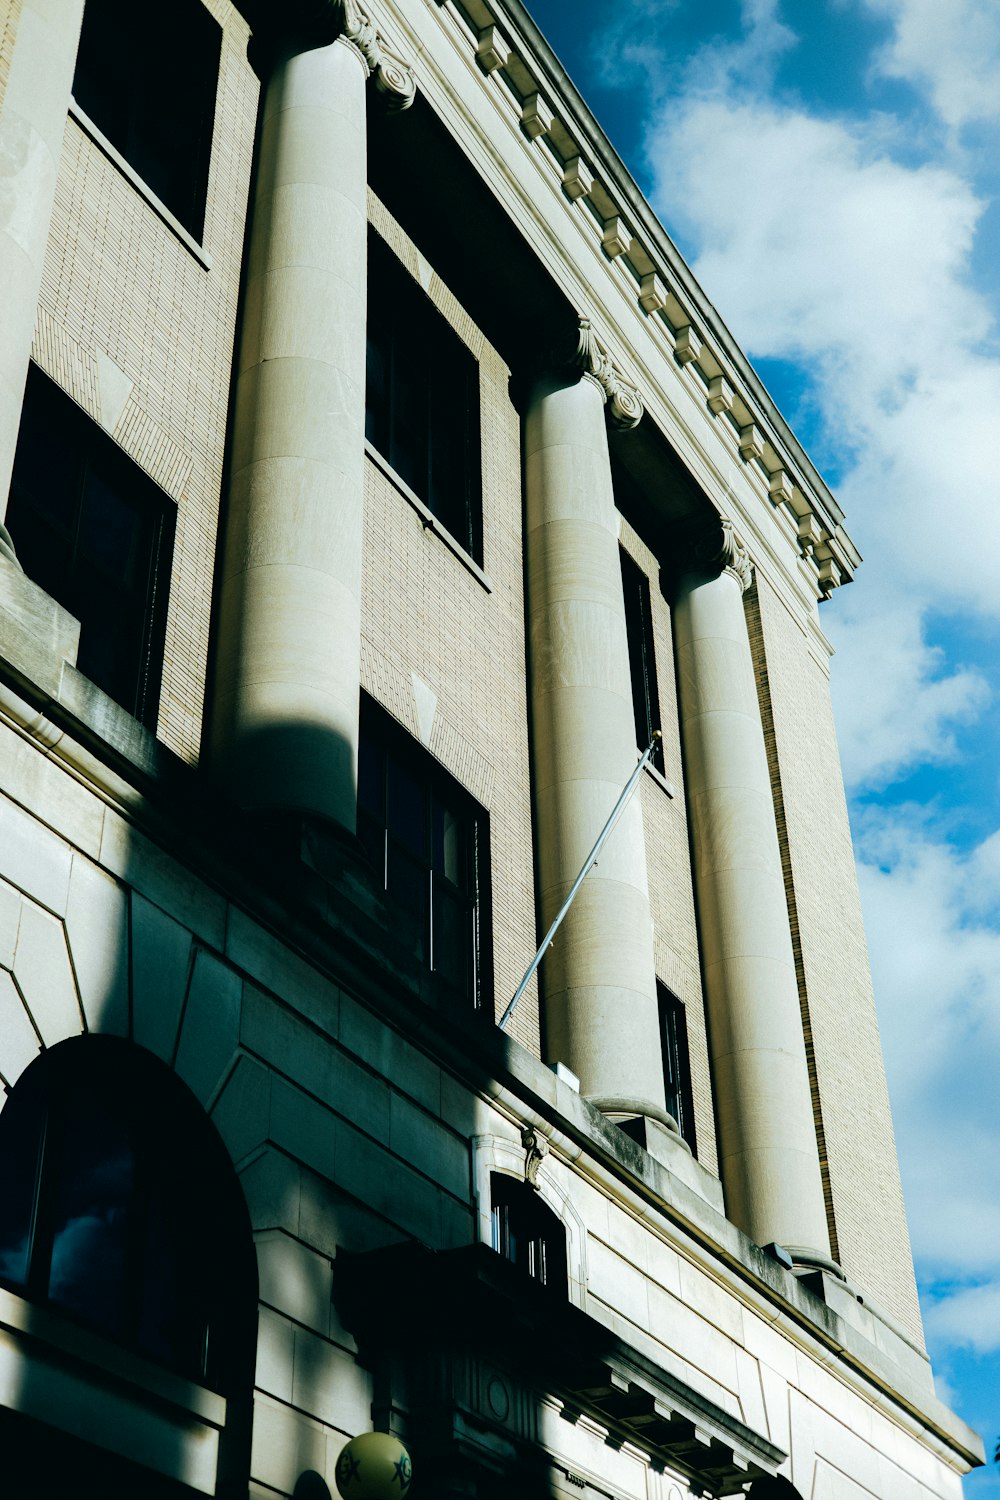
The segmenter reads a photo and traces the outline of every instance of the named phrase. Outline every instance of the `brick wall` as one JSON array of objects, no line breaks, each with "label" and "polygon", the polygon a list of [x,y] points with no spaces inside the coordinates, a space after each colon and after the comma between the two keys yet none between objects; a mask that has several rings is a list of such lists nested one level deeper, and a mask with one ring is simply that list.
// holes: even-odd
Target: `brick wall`
[{"label": "brick wall", "polygon": [[755,588],[747,597],[748,622],[756,665],[777,809],[797,968],[817,1114],[819,1141],[835,1251],[848,1277],[920,1340],[922,1333],[897,1160],[825,662],[819,659],[820,644],[792,617],[758,571]]},{"label": "brick wall", "polygon": [[[509,396],[509,370],[379,201],[370,194],[370,216],[374,227],[421,285],[479,362],[480,384],[484,553],[482,571],[424,523],[426,519],[382,466],[369,458],[366,475],[362,626],[362,686],[419,739],[416,692],[436,698],[428,748],[490,813],[495,995],[498,1014],[512,995],[536,948],[528,743],[522,552],[522,510],[519,418]],[[511,1034],[537,1056],[540,1051],[537,984],[533,981],[511,1022]]]},{"label": "brick wall", "polygon": [[177,503],[177,516],[158,728],[159,738],[190,763],[198,759],[202,727],[213,576],[238,291],[259,85],[246,60],[247,25],[227,0],[210,0],[206,7],[224,28],[202,254],[192,249],[73,115],[68,118],[38,312],[33,357]]}]

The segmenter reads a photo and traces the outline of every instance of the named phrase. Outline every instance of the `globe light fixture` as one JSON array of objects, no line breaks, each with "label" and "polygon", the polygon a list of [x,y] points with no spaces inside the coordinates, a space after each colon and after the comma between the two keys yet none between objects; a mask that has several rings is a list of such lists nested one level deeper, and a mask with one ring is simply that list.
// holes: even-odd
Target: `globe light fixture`
[{"label": "globe light fixture", "polygon": [[358,1435],[349,1441],[340,1453],[335,1470],[336,1486],[343,1500],[399,1500],[407,1494],[412,1476],[412,1463],[408,1451],[397,1438],[387,1433],[371,1432]]}]

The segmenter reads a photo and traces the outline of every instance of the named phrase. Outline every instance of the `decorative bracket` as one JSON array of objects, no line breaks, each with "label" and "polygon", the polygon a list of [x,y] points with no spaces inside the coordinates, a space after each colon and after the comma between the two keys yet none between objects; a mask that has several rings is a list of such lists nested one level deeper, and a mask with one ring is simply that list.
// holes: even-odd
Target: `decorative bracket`
[{"label": "decorative bracket", "polygon": [[575,331],[553,349],[550,362],[557,367],[569,366],[580,371],[585,379],[589,379],[600,389],[607,404],[609,423],[618,430],[628,430],[637,426],[643,415],[643,403],[635,386],[624,377],[594,332],[589,318],[580,318]]},{"label": "decorative bracket", "polygon": [[525,1168],[525,1181],[528,1186],[537,1190],[540,1166],[549,1149],[548,1143],[533,1127],[525,1126],[521,1132],[521,1141],[526,1153]]}]

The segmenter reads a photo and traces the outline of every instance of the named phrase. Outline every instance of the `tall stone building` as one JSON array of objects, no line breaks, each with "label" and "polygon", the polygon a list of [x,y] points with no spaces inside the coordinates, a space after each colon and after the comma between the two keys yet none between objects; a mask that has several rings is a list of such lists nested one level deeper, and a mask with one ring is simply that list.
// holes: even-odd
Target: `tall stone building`
[{"label": "tall stone building", "polygon": [[[981,1442],[937,1400],[924,1352],[828,695],[828,650],[817,606],[858,564],[840,509],[518,0],[445,0],[0,0],[0,945],[0,1461],[7,1495],[327,1497],[347,1439],[374,1429],[403,1438],[414,1460],[414,1496],[954,1500]],[[648,745],[654,757],[506,1028],[496,1024]]]}]

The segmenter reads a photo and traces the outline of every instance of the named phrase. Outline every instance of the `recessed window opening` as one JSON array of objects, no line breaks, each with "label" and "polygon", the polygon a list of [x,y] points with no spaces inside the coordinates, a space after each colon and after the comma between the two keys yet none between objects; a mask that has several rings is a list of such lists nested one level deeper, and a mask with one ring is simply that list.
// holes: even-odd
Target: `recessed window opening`
[{"label": "recessed window opening", "polygon": [[[649,580],[646,575],[622,548],[620,555],[636,737],[638,749],[645,751],[653,736],[661,727],[658,686],[657,682]],[[662,742],[658,741],[650,762],[662,773],[664,769]]]},{"label": "recessed window opening", "polygon": [[376,234],[369,234],[366,437],[407,485],[475,561],[482,564],[481,482],[479,376],[477,361],[427,295]]},{"label": "recessed window opening", "polygon": [[221,47],[221,29],[199,0],[86,0],[72,94],[82,109],[172,214],[198,240],[202,238]]},{"label": "recessed window opening", "polygon": [[124,1041],[85,1036],[45,1052],[23,1075],[0,1114],[0,1284],[148,1357],[186,1377],[226,1393],[242,1378],[253,1336],[252,1244],[246,1212],[227,1157],[195,1102],[164,1066]]},{"label": "recessed window opening", "polygon": [[488,896],[489,863],[487,815],[446,771],[369,700],[363,697],[359,757],[358,833],[393,908],[395,935],[408,945],[421,963],[435,974],[447,997],[489,1011],[490,982]]},{"label": "recessed window opening", "polygon": [[506,1174],[491,1174],[492,1248],[522,1275],[539,1284],[565,1293],[567,1286],[566,1238],[564,1225],[530,1185]]},{"label": "recessed window opening", "polygon": [[658,981],[657,982],[666,1109],[677,1122],[682,1137],[696,1155],[696,1137],[686,1017],[684,1004]]},{"label": "recessed window opening", "polygon": [[30,366],[15,457],[7,522],[23,571],[82,623],[77,666],[111,697],[148,726],[155,728],[160,687],[175,509],[168,496],[53,382],[34,365]]}]

